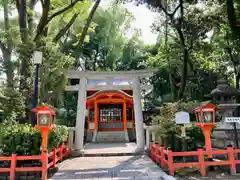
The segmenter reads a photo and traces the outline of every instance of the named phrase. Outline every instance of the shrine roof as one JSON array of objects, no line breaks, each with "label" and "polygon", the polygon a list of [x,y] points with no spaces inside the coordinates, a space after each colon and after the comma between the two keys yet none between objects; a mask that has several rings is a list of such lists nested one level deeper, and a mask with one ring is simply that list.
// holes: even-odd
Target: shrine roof
[{"label": "shrine roof", "polygon": [[86,98],[89,99],[90,99],[97,96],[97,95],[105,93],[110,93],[115,92],[120,93],[126,96],[127,97],[132,98],[132,96],[128,94],[123,91],[119,90],[101,90],[88,97]]}]

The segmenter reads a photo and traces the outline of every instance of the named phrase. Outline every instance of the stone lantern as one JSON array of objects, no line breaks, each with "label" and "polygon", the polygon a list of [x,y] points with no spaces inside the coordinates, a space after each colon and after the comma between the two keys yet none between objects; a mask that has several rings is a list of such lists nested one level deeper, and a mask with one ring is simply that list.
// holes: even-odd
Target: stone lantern
[{"label": "stone lantern", "polygon": [[231,104],[236,103],[236,97],[239,96],[240,96],[240,91],[238,89],[230,87],[227,81],[225,80],[219,80],[218,83],[217,87],[210,92],[209,96],[212,97],[213,101],[217,103],[215,104]]},{"label": "stone lantern", "polygon": [[[217,106],[217,110],[216,112],[217,118],[216,118],[218,122],[217,125],[212,134],[212,144],[213,148],[218,148],[223,149],[227,148],[227,146],[231,144],[235,147],[238,147],[238,143],[239,141],[237,137],[237,129],[239,129],[240,131],[240,125],[238,124],[230,124],[226,122],[225,123],[225,118],[228,117],[239,117],[240,115],[238,111],[240,104],[236,104],[236,99],[240,94],[240,90],[236,89],[237,88],[230,87],[226,80],[219,80],[216,88],[212,90],[212,91],[209,95],[213,100],[213,104],[214,102]],[[239,138],[240,136],[240,132],[238,136]]]}]

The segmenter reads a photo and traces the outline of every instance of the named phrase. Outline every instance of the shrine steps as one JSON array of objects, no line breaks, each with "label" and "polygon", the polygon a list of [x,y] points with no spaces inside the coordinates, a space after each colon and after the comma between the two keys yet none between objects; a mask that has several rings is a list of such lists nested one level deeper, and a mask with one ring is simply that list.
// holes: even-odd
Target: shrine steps
[{"label": "shrine steps", "polygon": [[101,143],[105,142],[103,143],[116,142],[129,142],[128,132],[126,131],[100,131],[96,132],[96,138],[93,139],[93,142]]},{"label": "shrine steps", "polygon": [[121,156],[138,156],[145,155],[149,152],[143,151],[139,152],[137,149],[137,147],[136,143],[133,142],[129,143],[120,143],[114,142],[116,143],[88,143],[84,145],[84,149],[81,151],[72,151],[71,154],[72,157],[102,157]]}]

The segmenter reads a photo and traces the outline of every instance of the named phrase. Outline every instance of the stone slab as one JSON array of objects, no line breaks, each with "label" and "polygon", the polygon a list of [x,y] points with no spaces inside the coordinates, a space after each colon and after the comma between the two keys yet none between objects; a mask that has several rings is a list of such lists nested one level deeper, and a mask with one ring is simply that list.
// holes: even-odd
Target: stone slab
[{"label": "stone slab", "polygon": [[58,172],[50,180],[74,180],[72,179],[91,180],[97,179],[106,180],[125,180],[123,179],[132,180],[132,179],[139,180],[175,180],[175,178],[168,175],[163,171],[154,163],[152,161],[148,156],[144,155],[140,156],[127,156],[105,157],[80,157],[64,161]]},{"label": "stone slab", "polygon": [[84,150],[80,152],[72,152],[72,156],[76,157],[80,157],[85,156],[85,157],[102,156],[126,156],[137,155],[141,155],[144,153],[142,152],[138,152],[136,143],[88,143],[84,146]]}]

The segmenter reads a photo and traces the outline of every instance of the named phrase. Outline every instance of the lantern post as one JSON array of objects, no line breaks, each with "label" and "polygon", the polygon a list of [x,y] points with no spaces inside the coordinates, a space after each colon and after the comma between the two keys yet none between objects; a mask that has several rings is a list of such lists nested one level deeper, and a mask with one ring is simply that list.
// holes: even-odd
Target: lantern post
[{"label": "lantern post", "polygon": [[[40,51],[34,51],[33,57],[32,61],[33,59],[33,63],[36,67],[35,70],[34,83],[33,96],[32,103],[32,107],[33,109],[36,108],[36,107],[38,103],[38,84],[39,68],[42,63],[42,52]],[[31,122],[33,126],[36,124],[36,116],[33,112],[32,119],[32,121]]]},{"label": "lantern post", "polygon": [[38,107],[32,110],[36,115],[37,123],[35,127],[36,129],[40,130],[42,138],[41,152],[42,158],[42,180],[47,180],[47,174],[48,156],[47,147],[48,141],[48,137],[50,132],[54,127],[54,125],[53,125],[56,115],[55,111],[54,111],[50,108],[47,106],[38,106]]},{"label": "lantern post", "polygon": [[[195,109],[195,113],[196,119],[197,120],[196,125],[200,127],[203,132],[205,139],[205,143],[206,151],[210,151],[212,148],[211,139],[211,135],[212,129],[216,126],[215,117],[216,110],[216,106],[213,106],[215,105],[209,103],[209,104],[204,105],[199,107]],[[212,154],[209,154],[208,157],[211,158],[212,158]]]}]

